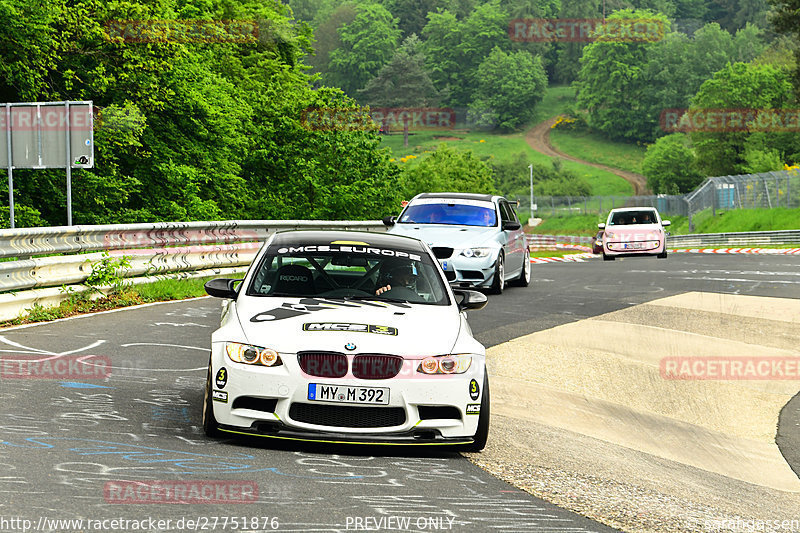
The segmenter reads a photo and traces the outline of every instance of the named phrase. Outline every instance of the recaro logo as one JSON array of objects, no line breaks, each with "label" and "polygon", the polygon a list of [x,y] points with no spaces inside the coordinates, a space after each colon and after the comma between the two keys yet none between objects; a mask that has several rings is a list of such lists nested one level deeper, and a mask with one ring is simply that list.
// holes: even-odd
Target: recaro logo
[{"label": "recaro logo", "polygon": [[291,281],[289,282],[296,281],[307,282],[309,277],[305,276],[304,276],[282,275],[278,278],[282,281]]}]

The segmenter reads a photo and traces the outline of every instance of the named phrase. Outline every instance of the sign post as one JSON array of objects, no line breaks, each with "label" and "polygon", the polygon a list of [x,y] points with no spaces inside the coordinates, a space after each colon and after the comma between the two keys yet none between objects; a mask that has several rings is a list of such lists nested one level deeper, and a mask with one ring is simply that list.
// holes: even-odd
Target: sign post
[{"label": "sign post", "polygon": [[66,168],[67,223],[72,226],[71,168],[93,168],[93,101],[67,101],[60,102],[9,103],[0,105],[6,109],[0,115],[0,166],[8,167],[10,228],[15,228],[13,188],[13,169],[33,169]]}]

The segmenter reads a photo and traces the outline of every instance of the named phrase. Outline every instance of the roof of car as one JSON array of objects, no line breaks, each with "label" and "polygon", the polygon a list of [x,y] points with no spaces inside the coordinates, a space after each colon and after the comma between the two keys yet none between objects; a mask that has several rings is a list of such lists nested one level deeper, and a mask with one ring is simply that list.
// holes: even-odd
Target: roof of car
[{"label": "roof of car", "polygon": [[636,207],[616,208],[611,210],[611,212],[619,212],[640,211],[647,210],[656,211],[656,209],[652,207],[646,206],[642,207]]},{"label": "roof of car", "polygon": [[422,193],[416,196],[415,199],[428,198],[456,199],[469,200],[493,201],[493,199],[499,197],[488,194],[466,193],[454,193],[442,192],[440,193]]},{"label": "roof of car", "polygon": [[275,237],[271,244],[272,246],[329,245],[337,241],[344,241],[337,244],[359,244],[364,243],[368,246],[384,248],[399,249],[407,251],[421,252],[425,251],[424,245],[417,239],[405,236],[374,232],[338,230],[288,230],[276,233]]}]

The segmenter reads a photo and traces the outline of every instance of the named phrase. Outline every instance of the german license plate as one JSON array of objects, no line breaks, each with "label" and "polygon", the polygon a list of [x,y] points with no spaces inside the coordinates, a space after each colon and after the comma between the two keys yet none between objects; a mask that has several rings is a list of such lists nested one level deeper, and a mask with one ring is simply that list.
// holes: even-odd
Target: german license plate
[{"label": "german license plate", "polygon": [[310,383],[308,386],[308,400],[315,401],[323,401],[360,404],[388,405],[389,401],[389,388],[359,387]]},{"label": "german license plate", "polygon": [[642,249],[643,247],[642,243],[625,243],[624,246],[625,249]]}]

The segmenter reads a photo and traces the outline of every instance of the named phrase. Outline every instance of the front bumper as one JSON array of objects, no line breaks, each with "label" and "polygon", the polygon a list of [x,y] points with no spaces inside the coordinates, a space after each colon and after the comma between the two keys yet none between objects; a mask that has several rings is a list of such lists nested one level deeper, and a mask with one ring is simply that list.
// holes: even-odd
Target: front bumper
[{"label": "front bumper", "polygon": [[391,434],[373,434],[367,433],[355,435],[330,431],[322,432],[304,431],[293,429],[280,422],[256,422],[248,429],[231,426],[219,426],[220,431],[234,435],[296,441],[335,444],[392,445],[406,446],[411,445],[422,445],[429,446],[433,445],[456,446],[471,444],[475,441],[470,437],[444,437],[437,431],[423,430],[409,431]]},{"label": "front bumper", "polygon": [[466,257],[458,255],[459,251],[457,249],[449,259],[438,259],[448,281],[475,287],[489,287],[493,283],[497,258],[496,254],[481,258],[471,257]]},{"label": "front bumper", "polygon": [[[349,374],[341,379],[310,376],[302,373],[295,354],[280,353],[283,365],[269,368],[231,362],[224,353],[224,343],[214,343],[212,347],[212,378],[223,366],[228,377],[222,388],[213,379],[214,396],[225,398],[213,401],[214,415],[222,431],[235,434],[308,441],[398,444],[469,444],[477,431],[484,373],[484,357],[476,354],[468,371],[463,374],[445,375],[427,375],[414,373],[419,361],[407,359],[398,377],[387,379],[358,379]],[[323,385],[380,388],[388,389],[389,403],[385,406],[308,400],[310,383]],[[470,390],[473,380],[480,385],[477,397]],[[356,424],[341,425],[354,417],[359,419]],[[367,427],[374,421],[379,425]]]},{"label": "front bumper", "polygon": [[622,257],[629,256],[652,255],[657,255],[663,253],[665,246],[665,241],[657,241],[651,240],[649,241],[604,241],[602,249],[603,253],[608,256]]}]

